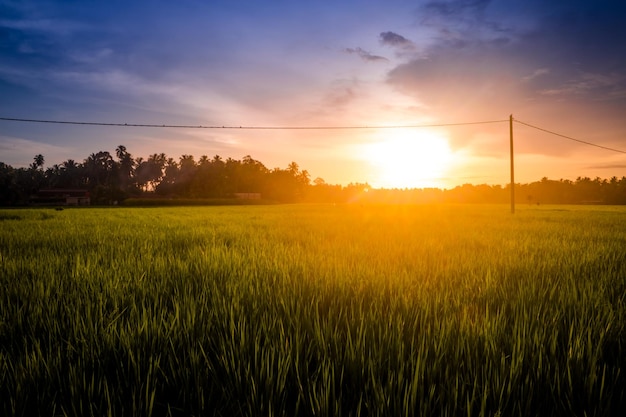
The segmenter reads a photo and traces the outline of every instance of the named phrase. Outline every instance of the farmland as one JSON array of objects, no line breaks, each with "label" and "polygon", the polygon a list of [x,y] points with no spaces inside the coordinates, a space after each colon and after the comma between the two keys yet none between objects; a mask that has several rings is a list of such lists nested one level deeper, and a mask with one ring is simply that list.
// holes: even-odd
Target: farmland
[{"label": "farmland", "polygon": [[473,415],[615,415],[626,403],[626,209],[607,206],[524,206],[512,216],[505,205],[286,205],[282,206],[50,209],[0,210],[0,415],[301,415],[306,416]]}]

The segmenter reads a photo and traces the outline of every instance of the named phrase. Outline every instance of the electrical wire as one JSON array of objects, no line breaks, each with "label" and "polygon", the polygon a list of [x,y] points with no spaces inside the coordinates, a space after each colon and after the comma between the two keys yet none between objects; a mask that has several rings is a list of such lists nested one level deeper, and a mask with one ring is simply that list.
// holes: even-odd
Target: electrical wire
[{"label": "electrical wire", "polygon": [[[446,127],[500,123],[509,122],[507,119],[470,122],[442,123],[430,124],[398,125],[388,125],[370,126],[366,125],[354,126],[341,125],[333,126],[241,126],[197,125],[153,124],[127,123],[88,122],[78,121],[70,121],[35,119],[0,117],[0,120],[6,121],[30,123],[40,123],[74,125],[126,127],[131,127],[189,129],[213,129],[268,130],[346,130],[369,129],[398,129],[419,128]],[[570,140],[584,144],[615,152],[626,154],[626,151],[600,145],[568,136],[515,119],[512,120],[517,123],[557,136]]]},{"label": "electrical wire", "polygon": [[599,148],[616,152],[626,154],[626,151],[608,147],[585,141],[577,139],[545,129],[540,127],[529,124],[516,119],[513,119],[515,122],[544,132],[557,136],[570,140],[591,146],[597,147]]},{"label": "electrical wire", "polygon": [[31,119],[0,117],[0,120],[17,122],[36,123],[62,124],[71,125],[103,126],[126,127],[166,128],[195,129],[230,129],[253,130],[338,130],[361,129],[390,129],[442,127],[502,123],[509,120],[496,120],[472,122],[447,123],[431,124],[399,125],[389,125],[369,126],[365,125],[359,126],[264,126],[230,126],[208,125],[184,125],[162,124],[115,123],[95,122],[68,121],[52,120]]}]

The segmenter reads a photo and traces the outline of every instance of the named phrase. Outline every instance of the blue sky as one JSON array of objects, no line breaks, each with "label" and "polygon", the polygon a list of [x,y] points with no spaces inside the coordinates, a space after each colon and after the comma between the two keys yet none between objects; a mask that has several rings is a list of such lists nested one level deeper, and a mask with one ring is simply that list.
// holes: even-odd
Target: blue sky
[{"label": "blue sky", "polygon": [[[510,113],[519,120],[586,141],[626,151],[626,2],[619,0],[582,0],[318,1],[0,1],[0,117],[132,123],[265,126],[407,125],[507,119]],[[175,158],[185,154],[240,158],[248,154],[270,167],[285,167],[292,161],[330,183],[368,182],[379,186],[412,185],[380,181],[391,163],[377,160],[367,146],[386,141],[399,148],[404,141],[391,139],[397,130],[304,131],[300,130],[208,130],[67,126],[0,121],[0,161],[17,167],[28,165],[36,153],[44,154],[47,166],[69,159],[83,160],[90,153],[125,145],[135,157],[163,152]],[[452,186],[468,182],[498,184],[508,182],[508,125],[504,123],[401,132],[414,141],[445,140],[450,149],[445,169],[438,170],[428,182],[415,179],[414,185]],[[515,124],[517,180],[526,182],[549,178],[626,176],[626,155],[591,147]],[[428,147],[406,148],[380,157],[411,162],[402,156],[413,152],[429,155]],[[411,166],[406,166],[402,174],[411,177]]]}]

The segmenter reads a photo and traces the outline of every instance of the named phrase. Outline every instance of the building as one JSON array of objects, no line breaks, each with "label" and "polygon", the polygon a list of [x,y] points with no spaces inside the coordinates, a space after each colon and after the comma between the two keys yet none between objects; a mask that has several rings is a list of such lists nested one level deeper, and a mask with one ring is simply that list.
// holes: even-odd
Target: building
[{"label": "building", "polygon": [[82,189],[43,189],[38,191],[35,195],[30,197],[30,203],[34,205],[63,206],[86,206],[90,205],[90,198],[89,191]]}]

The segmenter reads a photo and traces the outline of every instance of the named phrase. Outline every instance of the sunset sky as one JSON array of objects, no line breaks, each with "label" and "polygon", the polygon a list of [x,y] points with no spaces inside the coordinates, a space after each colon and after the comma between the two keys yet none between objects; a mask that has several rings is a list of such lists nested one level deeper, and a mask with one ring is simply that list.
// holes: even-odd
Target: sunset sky
[{"label": "sunset sky", "polygon": [[[626,4],[623,0],[572,0],[328,1],[220,1],[12,1],[0,0],[0,117],[91,122],[218,126],[313,127],[342,126],[408,126],[504,120],[511,114],[518,120],[583,141],[626,151]],[[26,123],[0,120],[0,161],[16,167],[28,166],[35,154],[44,154],[47,166],[69,159],[80,161],[99,149],[112,152],[122,144],[136,157],[163,152],[176,159],[184,154],[241,158],[248,154],[271,168],[285,168],[292,161],[329,183],[367,182],[378,187],[450,187],[465,183],[507,184],[509,177],[509,122],[426,128],[279,130],[139,128]],[[626,154],[589,146],[515,123],[514,127],[517,182],[564,178],[626,176]]]}]

